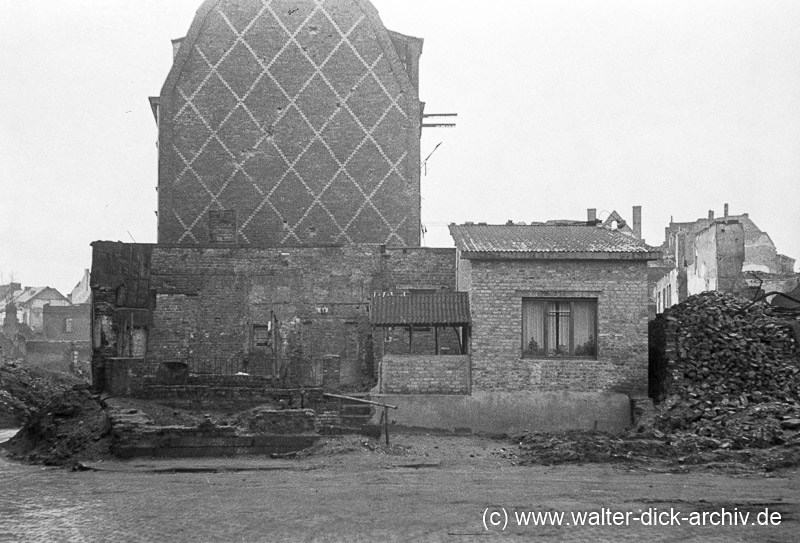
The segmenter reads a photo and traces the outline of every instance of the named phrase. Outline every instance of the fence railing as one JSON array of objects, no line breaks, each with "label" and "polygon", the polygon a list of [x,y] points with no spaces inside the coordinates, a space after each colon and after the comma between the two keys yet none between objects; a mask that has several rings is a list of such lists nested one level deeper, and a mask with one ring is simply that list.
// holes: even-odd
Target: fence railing
[{"label": "fence railing", "polygon": [[155,375],[163,362],[178,362],[186,364],[188,371],[190,375],[217,375],[228,376],[240,374],[267,377],[272,376],[272,361],[267,357],[251,357],[244,360],[237,357],[224,358],[220,357],[191,357],[180,359],[172,359],[148,358],[146,362],[149,375]]},{"label": "fence railing", "polygon": [[207,375],[229,375],[244,374],[260,376],[268,376],[272,375],[272,365],[270,360],[266,357],[256,357],[248,359],[230,358],[190,358],[186,360],[190,374]]}]

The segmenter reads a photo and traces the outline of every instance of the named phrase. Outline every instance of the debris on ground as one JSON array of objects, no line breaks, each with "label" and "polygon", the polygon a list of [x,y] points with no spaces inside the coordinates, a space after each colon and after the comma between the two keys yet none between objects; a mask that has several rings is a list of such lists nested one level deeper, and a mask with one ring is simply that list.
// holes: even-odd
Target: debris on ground
[{"label": "debris on ground", "polygon": [[76,457],[100,458],[109,456],[111,424],[98,395],[90,391],[88,385],[80,385],[54,395],[46,405],[31,416],[19,432],[2,446],[11,458],[48,465],[65,465],[72,462]]},{"label": "debris on ground", "polygon": [[19,365],[15,363],[0,364],[0,428],[20,428],[36,410],[44,406],[56,395],[70,389],[74,386],[87,382],[71,374],[49,371],[39,368]]},{"label": "debris on ground", "polygon": [[792,445],[763,448],[745,448],[735,449],[718,440],[684,432],[666,435],[657,431],[647,434],[630,434],[615,435],[591,431],[567,431],[569,432],[524,434],[512,438],[519,446],[517,464],[522,465],[554,465],[572,463],[618,463],[630,468],[654,468],[659,467],[688,469],[692,467],[712,467],[730,471],[769,471],[800,466],[800,439],[796,439]]},{"label": "debris on ground", "polygon": [[353,454],[372,454],[394,456],[406,456],[411,454],[411,447],[404,445],[393,443],[387,446],[383,441],[359,436],[343,435],[332,437],[325,437],[308,449],[285,455],[277,455],[273,457],[294,458],[335,456]]}]

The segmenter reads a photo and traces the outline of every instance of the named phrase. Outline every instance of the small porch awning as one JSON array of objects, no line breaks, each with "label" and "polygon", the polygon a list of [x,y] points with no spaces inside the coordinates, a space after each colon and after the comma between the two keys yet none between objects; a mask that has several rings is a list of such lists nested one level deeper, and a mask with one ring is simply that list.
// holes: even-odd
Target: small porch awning
[{"label": "small porch awning", "polygon": [[380,327],[418,325],[423,326],[467,326],[470,322],[470,314],[468,296],[466,292],[439,292],[433,293],[406,294],[376,293],[371,300],[370,311],[371,325]]}]

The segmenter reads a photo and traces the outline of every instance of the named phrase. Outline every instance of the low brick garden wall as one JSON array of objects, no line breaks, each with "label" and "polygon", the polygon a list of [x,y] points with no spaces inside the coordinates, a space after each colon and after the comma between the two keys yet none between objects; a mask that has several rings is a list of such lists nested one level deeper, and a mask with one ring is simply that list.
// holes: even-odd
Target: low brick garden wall
[{"label": "low brick garden wall", "polygon": [[469,368],[470,360],[468,355],[385,355],[382,360],[381,373],[381,393],[386,394],[469,394]]}]

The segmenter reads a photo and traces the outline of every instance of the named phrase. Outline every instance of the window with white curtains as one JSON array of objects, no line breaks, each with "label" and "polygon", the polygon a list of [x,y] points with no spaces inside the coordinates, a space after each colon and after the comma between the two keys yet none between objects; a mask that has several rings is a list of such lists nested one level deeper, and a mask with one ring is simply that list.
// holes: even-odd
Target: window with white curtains
[{"label": "window with white curtains", "polygon": [[597,358],[597,301],[593,299],[522,299],[522,358],[578,357]]}]

